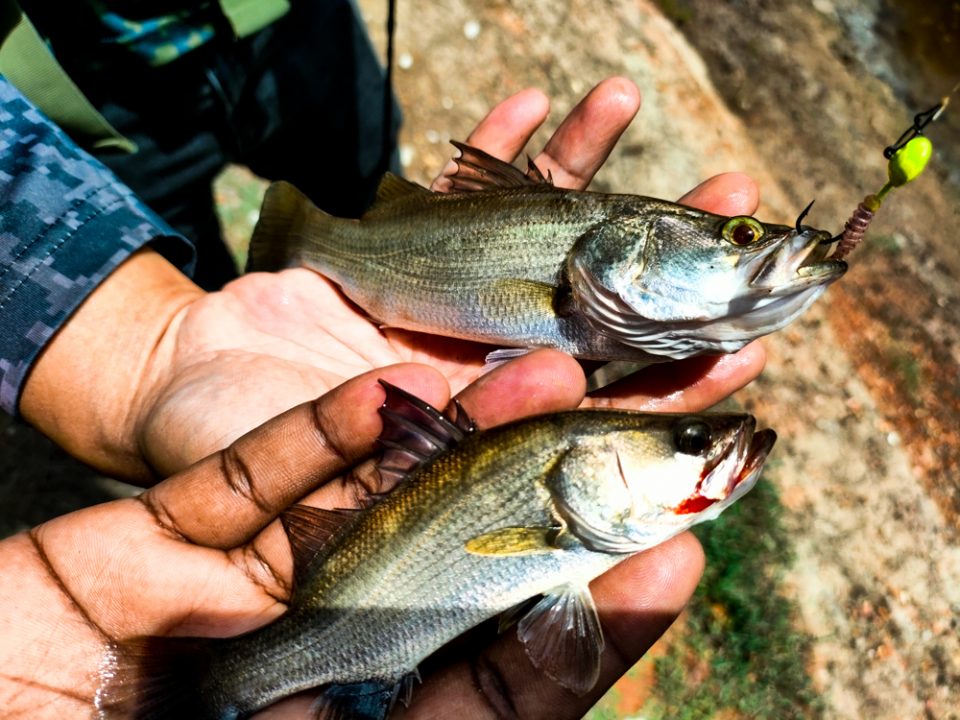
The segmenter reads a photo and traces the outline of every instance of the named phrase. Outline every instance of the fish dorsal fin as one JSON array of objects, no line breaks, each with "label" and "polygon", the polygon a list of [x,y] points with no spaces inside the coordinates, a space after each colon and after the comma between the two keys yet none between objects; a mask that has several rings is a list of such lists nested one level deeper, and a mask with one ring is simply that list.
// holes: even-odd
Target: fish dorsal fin
[{"label": "fish dorsal fin", "polygon": [[458,444],[465,435],[475,430],[475,425],[459,403],[455,401],[456,416],[452,420],[436,409],[407,392],[380,379],[386,394],[385,399],[379,410],[383,425],[378,441],[385,451],[377,468],[385,487],[391,487],[402,480],[418,467],[446,449]]},{"label": "fish dorsal fin", "polygon": [[457,166],[457,171],[449,177],[453,192],[468,192],[507,188],[516,188],[544,184],[552,186],[552,178],[543,174],[532,160],[528,158],[528,169],[527,174],[514,166],[483,151],[461,142],[451,141],[461,154],[453,160]]},{"label": "fish dorsal fin", "polygon": [[518,623],[517,633],[531,662],[555,681],[578,695],[583,695],[595,685],[599,675],[600,659],[604,646],[603,636],[596,608],[589,590],[586,586],[567,585],[555,589],[545,595]]},{"label": "fish dorsal fin", "polygon": [[293,595],[301,587],[305,578],[318,564],[323,562],[336,543],[362,514],[361,510],[341,509],[326,509],[297,504],[284,511],[280,516],[281,523],[287,535],[293,557],[294,574]]},{"label": "fish dorsal fin", "polygon": [[375,203],[371,210],[376,211],[377,207],[395,200],[413,195],[428,195],[433,194],[429,189],[392,173],[388,171],[381,180],[377,190]]}]

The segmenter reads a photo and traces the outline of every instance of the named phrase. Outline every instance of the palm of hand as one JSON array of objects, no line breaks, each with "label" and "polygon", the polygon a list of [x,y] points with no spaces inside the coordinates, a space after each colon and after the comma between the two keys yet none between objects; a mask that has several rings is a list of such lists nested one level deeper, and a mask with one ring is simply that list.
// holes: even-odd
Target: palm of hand
[{"label": "palm of hand", "polygon": [[[324,278],[302,268],[274,274],[253,274],[238,279],[217,293],[202,296],[180,312],[161,344],[156,367],[162,368],[142,397],[137,425],[142,454],[162,476],[174,472],[218,449],[269,418],[370,369],[402,362],[421,362],[442,372],[454,393],[475,379],[491,346],[393,329],[380,329]],[[558,186],[581,189],[587,186],[640,106],[636,89],[631,82],[615,77],[598,85],[562,122],[535,162]],[[589,404],[667,411],[699,410],[714,403],[755,377],[763,365],[763,351],[756,344],[731,357],[701,358],[648,368],[630,380],[585,401]],[[548,103],[543,95],[527,90],[498,105],[478,126],[467,141],[500,158],[515,158],[547,115]],[[750,179],[731,173],[708,180],[683,197],[681,202],[730,216],[754,211],[758,197]],[[448,190],[449,166],[433,185],[434,190]]]},{"label": "palm of hand", "polygon": [[[376,378],[382,377],[441,407],[450,396],[444,379],[427,367],[406,364],[362,374],[313,402],[295,408],[137,497],[81,510],[0,542],[4,567],[14,568],[19,581],[0,586],[0,604],[11,610],[0,617],[0,667],[0,700],[8,711],[43,719],[86,716],[94,703],[109,705],[137,687],[138,669],[117,646],[142,635],[230,636],[261,626],[285,611],[292,578],[292,553],[276,515],[297,500],[318,507],[345,507],[354,487],[345,474],[371,452],[381,424],[376,410],[384,397]],[[654,642],[684,606],[700,575],[702,558],[695,540],[687,534],[631,559],[593,583],[594,596],[608,637],[600,681],[590,694],[576,699],[530,664],[520,643],[509,632],[484,644],[465,647],[415,691],[413,704],[401,717],[447,717],[454,707],[462,717],[489,717],[492,709],[513,706],[523,718],[577,718]],[[496,370],[459,394],[472,416],[495,425],[537,411],[568,409],[581,399],[572,388],[580,371],[570,359],[557,353],[540,353]],[[310,694],[279,702],[257,718],[307,718]],[[115,674],[126,679],[116,693],[100,684]],[[524,398],[539,392],[539,397],[529,409]],[[69,652],[70,662],[51,662]]]},{"label": "palm of hand", "polygon": [[163,385],[143,426],[145,436],[157,439],[144,447],[153,467],[166,475],[228,444],[239,435],[295,405],[319,395],[368,370],[404,362],[424,363],[442,372],[455,393],[476,377],[490,348],[479,344],[390,329],[382,330],[323,277],[303,268],[274,274],[256,273],[239,278],[217,293],[206,295],[189,306],[178,321],[169,383]]}]

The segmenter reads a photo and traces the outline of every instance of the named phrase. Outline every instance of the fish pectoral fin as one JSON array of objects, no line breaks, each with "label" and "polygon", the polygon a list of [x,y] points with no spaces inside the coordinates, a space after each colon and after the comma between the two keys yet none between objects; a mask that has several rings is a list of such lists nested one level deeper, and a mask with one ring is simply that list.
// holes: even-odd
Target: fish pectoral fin
[{"label": "fish pectoral fin", "polygon": [[559,292],[557,286],[544,282],[522,278],[505,278],[494,281],[488,286],[477,291],[477,301],[484,316],[495,319],[504,315],[513,316],[519,314],[530,317],[553,317],[558,314],[554,304]]},{"label": "fish pectoral fin", "polygon": [[453,401],[455,415],[452,419],[427,403],[384,380],[379,380],[385,392],[385,399],[379,410],[383,425],[378,441],[385,451],[377,467],[382,483],[387,487],[394,488],[408,476],[412,471],[444,450],[454,446],[468,434],[474,431],[476,426],[459,402]]},{"label": "fish pectoral fin", "polygon": [[557,527],[506,527],[476,536],[466,542],[465,548],[470,554],[505,557],[558,551],[557,539],[561,530]]},{"label": "fish pectoral fin", "polygon": [[598,678],[604,642],[600,623],[591,593],[586,586],[565,585],[548,593],[519,621],[517,633],[531,662],[556,682],[578,695],[583,695],[594,686]]}]

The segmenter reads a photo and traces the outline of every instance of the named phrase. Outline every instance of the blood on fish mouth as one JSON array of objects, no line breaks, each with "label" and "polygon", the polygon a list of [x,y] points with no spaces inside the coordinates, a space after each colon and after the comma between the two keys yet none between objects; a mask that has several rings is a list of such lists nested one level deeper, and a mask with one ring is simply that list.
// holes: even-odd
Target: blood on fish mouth
[{"label": "blood on fish mouth", "polygon": [[[763,464],[775,440],[775,433],[771,430],[763,430],[758,432],[742,433],[709,463],[704,467],[694,492],[674,508],[675,514],[692,514],[701,512],[717,502],[727,499],[741,483],[755,476]],[[732,452],[744,457],[737,472],[733,473],[722,497],[709,497],[702,493],[703,484],[720,463],[728,458]]]}]

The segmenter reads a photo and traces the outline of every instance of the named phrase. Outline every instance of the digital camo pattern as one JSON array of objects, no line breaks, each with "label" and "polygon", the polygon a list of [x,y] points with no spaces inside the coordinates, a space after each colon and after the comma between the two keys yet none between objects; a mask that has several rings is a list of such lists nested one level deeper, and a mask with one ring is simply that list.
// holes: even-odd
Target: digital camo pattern
[{"label": "digital camo pattern", "polygon": [[139,201],[107,168],[80,149],[14,88],[0,76],[0,407],[14,414],[21,389],[32,363],[59,327],[102,280],[137,249],[158,238],[177,238],[167,245],[176,256],[169,259],[185,268],[192,262],[192,249],[158,216]]},{"label": "digital camo pattern", "polygon": [[[171,14],[138,20],[131,19],[108,9],[102,3],[93,3],[92,7],[100,19],[107,37],[105,41],[126,47],[152,65],[160,65],[171,61],[209,41],[214,37],[215,29],[213,22],[197,17],[196,9],[183,9]],[[210,3],[201,3],[205,15],[209,16]]]}]

